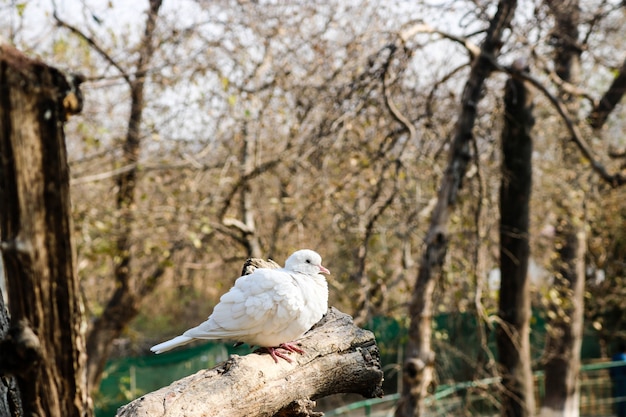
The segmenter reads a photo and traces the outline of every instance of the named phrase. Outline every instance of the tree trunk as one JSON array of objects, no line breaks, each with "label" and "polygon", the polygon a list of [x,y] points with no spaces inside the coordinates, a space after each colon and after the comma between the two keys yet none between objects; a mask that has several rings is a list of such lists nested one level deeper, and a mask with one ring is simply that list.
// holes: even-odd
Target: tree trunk
[{"label": "tree trunk", "polygon": [[562,220],[557,227],[556,234],[558,253],[555,281],[555,287],[558,291],[563,304],[559,306],[554,306],[555,319],[548,324],[548,334],[545,348],[546,360],[544,365],[545,375],[545,396],[541,411],[542,416],[555,416],[574,417],[579,415],[579,382],[578,375],[580,367],[580,353],[582,342],[583,317],[584,269],[584,257],[586,249],[586,239],[585,234],[580,224],[572,225],[572,218]]},{"label": "tree trunk", "polygon": [[[565,172],[571,172],[564,176],[562,197],[558,202],[558,223],[555,228],[555,238],[556,258],[554,263],[556,299],[551,307],[554,319],[549,322],[545,351],[545,396],[541,409],[541,416],[560,416],[575,417],[579,415],[579,388],[580,350],[582,343],[585,268],[584,261],[586,250],[584,195],[580,188],[581,175],[576,169],[580,155],[570,141],[566,139],[563,148],[563,164]],[[580,13],[579,0],[546,0],[555,20],[553,39],[555,50],[554,64],[557,75],[563,80],[572,84],[578,84],[580,77],[580,55],[582,51],[578,45]],[[561,98],[575,119],[579,110],[577,101],[566,93],[562,93]]]},{"label": "tree trunk", "polygon": [[[17,389],[16,381],[15,377],[8,375],[0,375],[0,416],[15,417],[23,415],[21,403]],[[6,339],[9,331],[9,319],[8,312],[4,303],[4,295],[0,286],[0,343]],[[3,266],[0,258],[0,280],[4,279],[3,274]],[[3,369],[4,367],[0,359],[0,369]],[[0,351],[2,351],[3,347],[0,347]]]},{"label": "tree trunk", "polygon": [[381,367],[379,353],[373,334],[354,325],[351,317],[331,307],[323,319],[298,341],[305,353],[301,355],[292,354],[293,364],[282,360],[276,364],[268,354],[252,354],[242,357],[235,355],[225,362],[212,369],[200,371],[144,396],[121,408],[118,412],[119,417],[142,417],[155,416],[170,417],[219,416],[223,417],[264,416],[320,416],[311,409],[315,404],[312,400],[336,393],[356,393],[369,398],[382,396],[383,373]]},{"label": "tree trunk", "polygon": [[70,212],[69,179],[63,124],[68,114],[80,110],[81,102],[76,83],[69,82],[61,72],[40,62],[29,59],[8,45],[0,45],[0,199],[3,203],[0,219],[1,246],[6,275],[11,322],[10,336],[2,341],[2,373],[15,375],[21,397],[24,416],[91,416],[91,405],[87,388],[83,309],[73,262],[72,231]]},{"label": "tree trunk", "polygon": [[463,91],[461,108],[450,151],[448,163],[438,194],[438,201],[431,218],[429,229],[425,242],[426,246],[421,259],[417,278],[409,308],[410,324],[406,354],[407,358],[403,368],[403,392],[396,411],[396,416],[401,417],[419,416],[424,414],[424,400],[433,381],[434,353],[431,348],[432,340],[432,297],[436,279],[440,276],[448,245],[447,221],[455,206],[458,193],[470,159],[470,145],[473,138],[473,129],[477,113],[477,105],[480,99],[485,80],[493,70],[491,60],[495,59],[500,49],[502,34],[509,26],[517,4],[515,0],[501,0],[480,49],[480,53],[474,60],[468,80]]},{"label": "tree trunk", "polygon": [[534,121],[532,113],[532,96],[521,80],[512,78],[507,81],[505,95],[505,122],[502,135],[502,149],[503,157],[500,193],[500,259],[501,285],[499,295],[499,313],[500,321],[496,335],[504,392],[501,401],[501,416],[506,417],[526,417],[534,415],[535,410],[533,377],[531,367],[530,344],[529,339],[531,310],[528,274],[529,246],[529,208],[532,180],[532,139],[530,135]]}]

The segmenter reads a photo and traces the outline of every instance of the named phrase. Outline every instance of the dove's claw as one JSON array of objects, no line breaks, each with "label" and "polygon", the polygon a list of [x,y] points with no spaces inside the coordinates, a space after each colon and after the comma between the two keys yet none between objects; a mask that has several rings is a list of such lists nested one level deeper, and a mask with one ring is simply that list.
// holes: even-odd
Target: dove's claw
[{"label": "dove's claw", "polygon": [[302,354],[304,353],[304,350],[301,349],[294,344],[292,343],[281,343],[278,348],[281,348],[289,352],[292,352]]},{"label": "dove's claw", "polygon": [[276,363],[278,363],[278,358],[281,358],[285,360],[290,363],[294,362],[287,356],[282,352],[279,349],[281,348],[268,348],[268,350],[270,354]]},{"label": "dove's claw", "polygon": [[303,354],[304,351],[292,343],[283,343],[276,347],[264,347],[257,350],[263,352],[268,352],[277,364],[278,362],[278,358],[284,359],[286,361],[290,363],[294,362],[286,355],[289,353],[296,353]]}]

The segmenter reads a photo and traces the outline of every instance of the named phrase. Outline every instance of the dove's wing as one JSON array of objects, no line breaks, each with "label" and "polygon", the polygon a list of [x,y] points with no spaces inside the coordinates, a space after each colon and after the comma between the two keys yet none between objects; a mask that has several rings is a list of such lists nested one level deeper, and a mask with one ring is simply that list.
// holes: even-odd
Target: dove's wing
[{"label": "dove's wing", "polygon": [[225,294],[221,298],[208,320],[200,325],[185,332],[184,336],[196,338],[215,338],[234,339],[254,344],[260,344],[259,334],[262,339],[270,338],[274,335],[278,335],[286,329],[297,319],[304,304],[304,294],[291,275],[283,269],[257,269],[251,274],[238,278],[233,287]]}]

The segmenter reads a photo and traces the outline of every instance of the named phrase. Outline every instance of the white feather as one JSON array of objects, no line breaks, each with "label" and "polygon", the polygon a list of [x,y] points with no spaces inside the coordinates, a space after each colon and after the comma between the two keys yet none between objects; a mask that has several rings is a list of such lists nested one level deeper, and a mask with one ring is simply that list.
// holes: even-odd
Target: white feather
[{"label": "white feather", "polygon": [[189,343],[193,340],[193,338],[184,336],[178,336],[170,340],[153,346],[150,350],[155,353],[159,354]]}]

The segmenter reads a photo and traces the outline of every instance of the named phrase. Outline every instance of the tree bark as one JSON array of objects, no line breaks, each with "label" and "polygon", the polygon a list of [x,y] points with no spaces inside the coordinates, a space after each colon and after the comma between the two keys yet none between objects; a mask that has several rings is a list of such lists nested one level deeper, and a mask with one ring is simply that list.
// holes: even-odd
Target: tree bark
[{"label": "tree bark", "polygon": [[92,413],[86,378],[86,357],[83,312],[73,260],[72,231],[70,212],[69,177],[63,123],[70,114],[80,110],[81,102],[77,83],[67,79],[61,72],[38,61],[29,59],[10,46],[0,44],[0,200],[4,203],[0,215],[1,248],[6,275],[11,322],[9,336],[2,341],[0,356],[3,368],[0,373],[10,373],[15,376],[21,397],[24,416],[88,416]]},{"label": "tree bark", "polygon": [[252,354],[242,357],[234,355],[227,361],[209,370],[200,371],[144,396],[121,408],[118,412],[118,417],[146,417],[151,416],[174,417],[213,416],[230,417],[253,416],[301,416],[320,415],[312,410],[314,400],[328,395],[340,393],[356,393],[369,398],[382,396],[382,373],[379,354],[373,334],[354,325],[351,317],[331,307],[324,318],[298,342],[305,353],[301,355],[292,354],[293,364],[281,360],[277,365],[268,354]]},{"label": "tree bark", "polygon": [[501,416],[506,417],[526,417],[534,415],[535,409],[533,376],[531,367],[530,344],[529,340],[531,311],[529,281],[528,277],[529,243],[529,208],[532,180],[532,146],[531,129],[534,124],[532,96],[522,80],[511,78],[506,82],[505,99],[505,122],[502,134],[502,149],[503,157],[500,193],[500,261],[501,283],[499,295],[499,314],[500,322],[497,330],[496,337],[504,391],[501,400]]},{"label": "tree bark", "polygon": [[[8,375],[0,375],[0,416],[4,416],[17,417],[23,415],[21,403],[18,392],[15,377]],[[0,287],[0,351],[3,351],[3,346],[8,336],[10,322],[7,309],[4,303],[4,295]],[[0,262],[0,279],[3,279],[2,275],[3,271],[2,262]],[[0,369],[4,368],[0,362]]]},{"label": "tree bark", "polygon": [[419,416],[424,414],[424,401],[434,377],[434,353],[431,348],[432,340],[432,298],[436,278],[440,276],[448,245],[448,235],[447,224],[450,215],[456,205],[457,196],[470,159],[470,149],[477,112],[477,106],[480,99],[485,80],[493,70],[492,61],[500,50],[502,34],[509,26],[517,4],[515,0],[500,0],[496,14],[492,19],[485,39],[480,48],[480,53],[474,59],[469,77],[463,92],[460,112],[451,146],[447,168],[442,179],[438,194],[438,201],[431,218],[428,233],[425,240],[426,247],[422,255],[417,278],[409,308],[410,322],[405,364],[403,370],[403,392],[396,411],[396,416],[401,417]]},{"label": "tree bark", "polygon": [[555,274],[555,286],[562,301],[562,306],[554,306],[555,318],[548,325],[548,332],[545,349],[546,360],[544,365],[545,377],[545,396],[541,410],[541,416],[554,416],[575,417],[579,415],[579,382],[580,354],[583,333],[584,281],[585,274],[584,265],[584,257],[586,250],[586,237],[579,219],[562,219],[557,227],[556,234],[558,259]]}]

